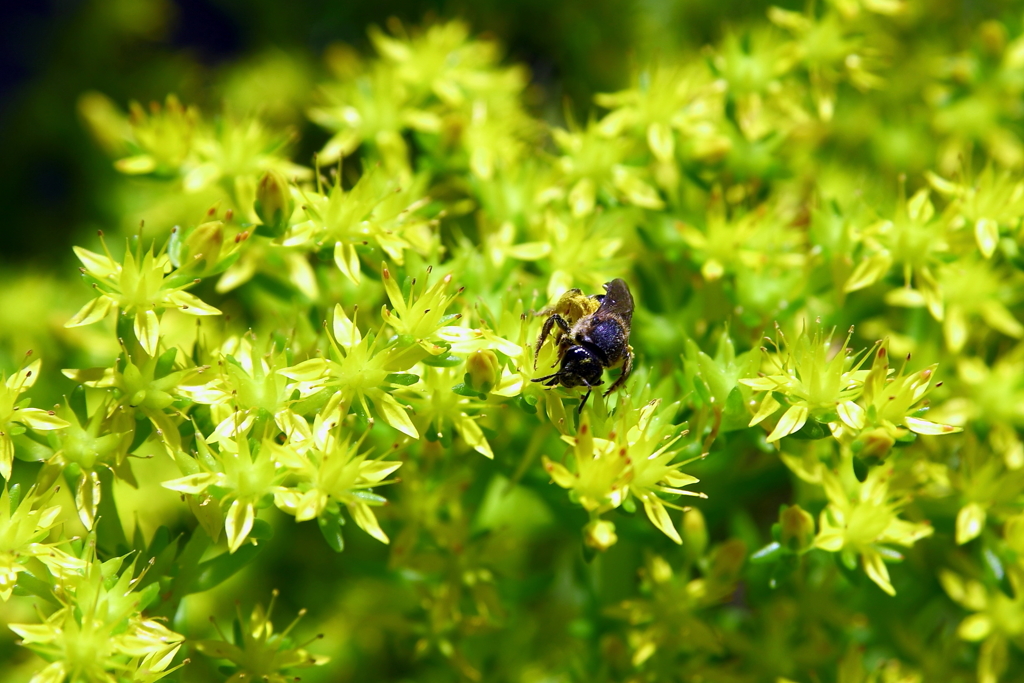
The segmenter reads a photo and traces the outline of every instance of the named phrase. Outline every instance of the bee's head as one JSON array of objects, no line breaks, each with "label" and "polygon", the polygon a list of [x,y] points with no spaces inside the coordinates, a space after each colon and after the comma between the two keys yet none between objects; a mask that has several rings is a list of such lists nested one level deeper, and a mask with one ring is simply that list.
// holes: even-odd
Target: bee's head
[{"label": "bee's head", "polygon": [[600,385],[602,381],[603,366],[598,357],[585,347],[576,345],[567,349],[563,355],[559,371],[555,376],[562,385],[569,388],[583,385],[592,386]]}]

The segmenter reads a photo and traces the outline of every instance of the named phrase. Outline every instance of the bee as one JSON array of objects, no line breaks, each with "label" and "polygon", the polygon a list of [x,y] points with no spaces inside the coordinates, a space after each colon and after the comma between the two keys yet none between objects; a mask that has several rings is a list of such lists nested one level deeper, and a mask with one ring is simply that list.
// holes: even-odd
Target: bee
[{"label": "bee", "polygon": [[629,342],[634,302],[628,286],[624,280],[616,279],[603,285],[606,293],[586,297],[579,288],[566,291],[555,305],[544,310],[541,314],[548,314],[535,347],[534,368],[542,346],[554,328],[560,366],[556,373],[531,380],[549,387],[560,385],[568,388],[586,386],[588,390],[579,406],[580,414],[595,386],[603,385],[603,370],[622,366],[621,374],[604,394],[606,396],[621,386],[629,376],[633,368],[634,354]]}]

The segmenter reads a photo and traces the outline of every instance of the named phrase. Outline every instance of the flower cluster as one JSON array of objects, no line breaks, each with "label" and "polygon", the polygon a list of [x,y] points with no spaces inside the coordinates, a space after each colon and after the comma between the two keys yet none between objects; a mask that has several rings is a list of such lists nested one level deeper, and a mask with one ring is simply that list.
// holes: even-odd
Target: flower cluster
[{"label": "flower cluster", "polygon": [[[773,7],[761,23],[731,30],[701,53],[669,53],[636,69],[628,86],[595,96],[596,111],[583,120],[530,109],[544,89],[461,20],[369,31],[376,58],[334,44],[326,54],[329,78],[288,105],[326,131],[315,159],[289,159],[291,133],[266,112],[203,112],[174,98],[123,114],[100,94],[84,96],[80,112],[113,159],[122,189],[111,237],[74,249],[86,287],[60,301],[56,293],[75,273],[52,277],[51,314],[7,316],[39,305],[40,293],[0,286],[0,600],[16,609],[28,595],[43,601],[36,622],[9,625],[34,654],[35,683],[153,680],[219,666],[233,680],[286,681],[299,668],[329,663],[271,626],[270,607],[238,615],[231,633],[207,639],[192,617],[275,574],[324,621],[334,680],[356,680],[371,671],[426,680],[762,680],[917,681],[936,672],[993,683],[1024,664],[1024,349],[1023,299],[1024,133],[1020,124],[1024,38],[995,20],[978,27],[977,44],[924,46],[934,21],[911,0],[831,0],[800,13]],[[625,321],[635,364],[602,369],[600,389],[544,385],[570,344],[539,343],[543,320],[570,291],[569,326],[601,311],[602,284],[626,280],[636,302]],[[579,324],[565,338],[606,362],[602,346]],[[6,350],[42,335],[45,362]],[[184,668],[189,651],[212,661]]]}]

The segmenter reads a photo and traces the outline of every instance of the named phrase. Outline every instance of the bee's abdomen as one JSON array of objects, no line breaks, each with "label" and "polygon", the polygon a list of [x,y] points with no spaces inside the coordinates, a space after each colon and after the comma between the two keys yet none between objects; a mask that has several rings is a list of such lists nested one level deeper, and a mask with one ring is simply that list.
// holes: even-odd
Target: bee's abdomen
[{"label": "bee's abdomen", "polygon": [[580,335],[578,342],[593,353],[606,365],[613,364],[621,358],[625,350],[626,338],[623,326],[616,319],[605,319],[595,324],[584,334]]}]

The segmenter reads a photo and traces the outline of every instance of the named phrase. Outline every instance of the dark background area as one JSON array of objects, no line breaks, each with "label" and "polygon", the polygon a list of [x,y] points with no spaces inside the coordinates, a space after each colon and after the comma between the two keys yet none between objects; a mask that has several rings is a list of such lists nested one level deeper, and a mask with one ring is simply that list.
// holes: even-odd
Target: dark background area
[{"label": "dark background area", "polygon": [[[34,264],[44,267],[69,255],[74,236],[117,220],[104,201],[116,176],[110,161],[92,140],[76,114],[76,100],[89,89],[106,94],[122,107],[132,100],[162,100],[170,92],[211,112],[219,107],[217,84],[228,65],[275,48],[317,65],[326,46],[343,41],[366,53],[370,50],[365,28],[396,17],[411,26],[432,18],[464,17],[475,31],[497,37],[506,48],[507,61],[528,64],[537,90],[553,115],[560,116],[564,101],[585,117],[593,93],[625,86],[635,45],[648,45],[654,53],[713,42],[723,30],[721,15],[736,22],[763,17],[768,2],[715,1],[651,0],[520,0],[512,3],[499,0],[400,0],[388,3],[256,0],[39,0],[9,4],[0,13],[0,166],[0,265]],[[296,158],[301,162],[326,138],[308,125]]]}]

